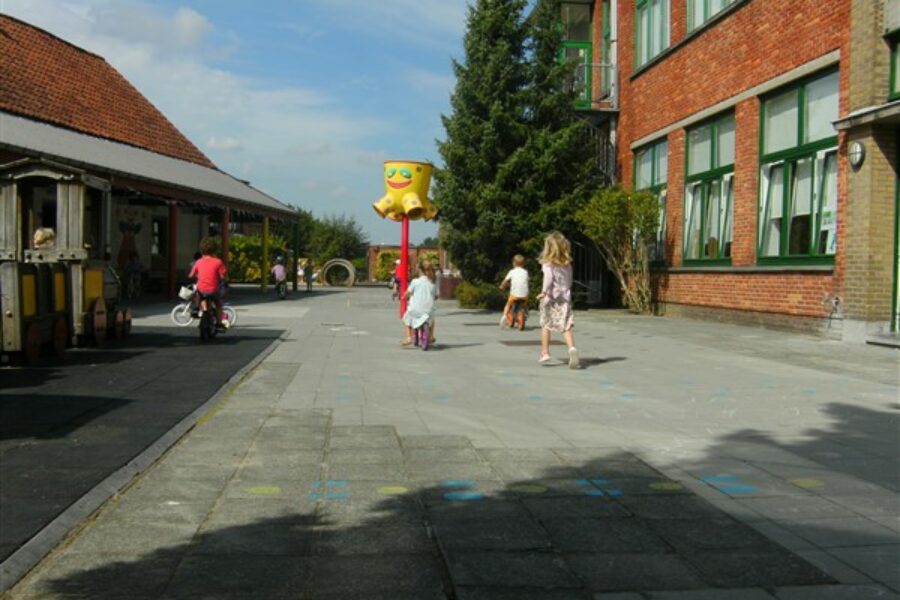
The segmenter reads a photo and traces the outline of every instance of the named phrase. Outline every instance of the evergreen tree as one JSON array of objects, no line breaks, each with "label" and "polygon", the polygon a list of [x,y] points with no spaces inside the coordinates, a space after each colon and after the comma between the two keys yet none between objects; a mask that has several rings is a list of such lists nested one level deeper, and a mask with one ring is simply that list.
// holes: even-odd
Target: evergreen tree
[{"label": "evergreen tree", "polygon": [[511,255],[520,252],[530,256],[538,254],[544,233],[555,228],[570,236],[576,233],[575,213],[599,184],[591,143],[585,133],[585,124],[576,117],[573,107],[574,95],[565,84],[572,65],[560,64],[559,0],[539,0],[527,20],[523,19],[524,3],[516,0],[480,0],[470,10],[465,45],[465,64],[454,63],[458,83],[452,98],[453,116],[443,117],[448,139],[438,145],[446,166],[436,174],[435,198],[441,208],[442,240],[465,278],[471,281],[493,281],[507,266]]},{"label": "evergreen tree", "polygon": [[497,176],[507,159],[527,141],[527,129],[524,124],[525,94],[528,72],[524,54],[527,32],[524,16],[525,0],[477,0],[468,10],[463,62],[454,61],[453,66],[458,82],[451,98],[452,116],[442,116],[448,139],[438,144],[445,166],[435,174],[434,198],[441,211],[442,241],[465,277],[471,280],[491,280],[496,276],[498,262],[508,262],[508,257],[496,255],[517,243],[509,207],[521,205],[516,187],[500,185]]}]

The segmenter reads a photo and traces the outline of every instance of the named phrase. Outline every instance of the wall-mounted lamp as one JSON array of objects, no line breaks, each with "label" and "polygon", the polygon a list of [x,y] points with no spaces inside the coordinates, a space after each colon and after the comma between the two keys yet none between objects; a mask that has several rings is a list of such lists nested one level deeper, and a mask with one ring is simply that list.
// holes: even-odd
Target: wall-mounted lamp
[{"label": "wall-mounted lamp", "polygon": [[864,162],[866,153],[865,146],[861,141],[853,141],[849,143],[848,150],[848,159],[852,168],[859,169]]}]

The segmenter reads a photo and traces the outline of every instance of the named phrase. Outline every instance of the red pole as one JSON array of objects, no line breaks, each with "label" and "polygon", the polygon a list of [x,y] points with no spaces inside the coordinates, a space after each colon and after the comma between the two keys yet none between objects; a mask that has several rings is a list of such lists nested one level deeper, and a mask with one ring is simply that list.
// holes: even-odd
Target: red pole
[{"label": "red pole", "polygon": [[409,268],[408,264],[409,256],[409,217],[404,213],[401,224],[401,250],[400,277],[400,317],[402,318],[406,311],[407,303],[405,296],[408,286],[408,278]]}]

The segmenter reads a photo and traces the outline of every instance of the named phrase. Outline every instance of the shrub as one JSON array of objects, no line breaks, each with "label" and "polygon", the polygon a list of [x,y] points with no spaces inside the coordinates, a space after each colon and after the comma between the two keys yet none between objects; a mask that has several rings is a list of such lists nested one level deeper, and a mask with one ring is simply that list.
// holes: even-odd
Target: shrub
[{"label": "shrub", "polygon": [[506,294],[495,285],[487,283],[474,283],[462,281],[456,289],[456,297],[461,308],[486,309],[498,310],[502,309],[506,301]]}]

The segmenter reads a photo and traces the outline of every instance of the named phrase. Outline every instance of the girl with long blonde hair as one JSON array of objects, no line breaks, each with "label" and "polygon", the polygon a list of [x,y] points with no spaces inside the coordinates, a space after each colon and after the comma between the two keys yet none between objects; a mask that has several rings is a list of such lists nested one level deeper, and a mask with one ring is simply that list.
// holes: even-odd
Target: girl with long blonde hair
[{"label": "girl with long blonde hair", "polygon": [[540,302],[541,352],[538,362],[547,365],[551,360],[549,349],[551,336],[551,332],[561,333],[568,347],[568,364],[571,369],[579,369],[579,358],[573,336],[574,317],[572,306],[572,260],[570,243],[560,232],[554,231],[546,236],[540,259],[542,266],[543,280],[542,291],[537,297]]}]

